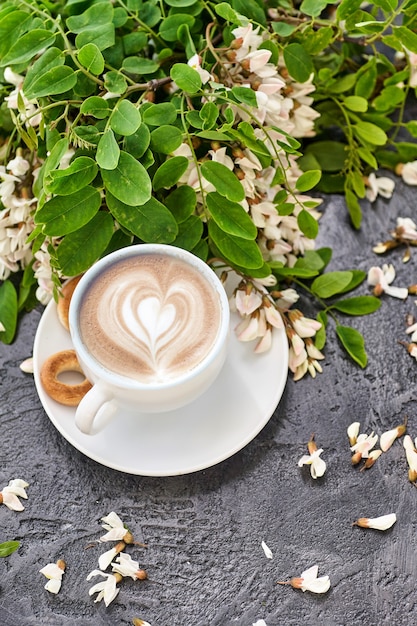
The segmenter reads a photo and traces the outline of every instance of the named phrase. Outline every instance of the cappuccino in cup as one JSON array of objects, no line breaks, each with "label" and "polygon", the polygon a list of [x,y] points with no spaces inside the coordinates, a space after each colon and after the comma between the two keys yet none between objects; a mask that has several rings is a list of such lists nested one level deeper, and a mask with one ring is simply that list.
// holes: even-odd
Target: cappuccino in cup
[{"label": "cappuccino in cup", "polygon": [[118,250],[101,259],[86,272],[77,285],[70,302],[69,323],[72,342],[82,369],[93,386],[81,401],[76,410],[75,423],[83,433],[92,434],[111,418],[126,410],[142,414],[164,412],[177,409],[195,400],[211,386],[219,374],[227,355],[230,315],[228,298],[221,282],[213,270],[203,261],[188,251],[165,244],[138,244]]},{"label": "cappuccino in cup", "polygon": [[220,298],[202,274],[181,259],[161,254],[147,254],[118,261],[103,270],[94,280],[84,295],[79,314],[79,327],[82,340],[90,354],[104,367],[113,373],[145,383],[165,382],[173,380],[195,368],[211,350],[219,330],[221,319]]}]

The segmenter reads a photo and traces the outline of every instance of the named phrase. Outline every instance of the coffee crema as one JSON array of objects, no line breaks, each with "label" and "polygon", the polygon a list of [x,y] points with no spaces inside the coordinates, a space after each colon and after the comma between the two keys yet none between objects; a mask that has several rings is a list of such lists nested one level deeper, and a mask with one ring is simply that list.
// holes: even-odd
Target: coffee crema
[{"label": "coffee crema", "polygon": [[207,356],[216,340],[221,322],[221,308],[219,294],[203,275],[196,269],[180,259],[165,254],[147,254],[135,256],[116,262],[98,275],[84,296],[79,315],[80,335],[89,352],[105,368],[117,374],[145,383],[168,382],[192,370]]}]

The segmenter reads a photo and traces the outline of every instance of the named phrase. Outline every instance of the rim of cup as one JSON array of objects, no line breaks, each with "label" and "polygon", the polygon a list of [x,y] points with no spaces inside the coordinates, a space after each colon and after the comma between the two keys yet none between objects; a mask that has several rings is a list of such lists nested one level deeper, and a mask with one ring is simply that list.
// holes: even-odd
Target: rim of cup
[{"label": "rim of cup", "polygon": [[[223,349],[229,333],[230,313],[228,297],[222,283],[216,273],[206,262],[187,250],[166,244],[143,243],[124,247],[108,254],[100,259],[87,270],[78,283],[72,295],[69,310],[69,323],[70,333],[74,349],[86,366],[102,380],[115,386],[132,389],[147,389],[152,390],[165,389],[179,385],[192,379],[209,366],[217,357]],[[204,274],[208,282],[219,295],[221,318],[216,338],[212,347],[206,356],[195,366],[190,370],[176,377],[165,382],[146,383],[114,372],[107,368],[91,355],[82,340],[79,330],[78,317],[80,301],[94,278],[108,267],[126,258],[137,256],[138,251],[140,255],[147,254],[161,254],[177,258],[185,261]]]}]

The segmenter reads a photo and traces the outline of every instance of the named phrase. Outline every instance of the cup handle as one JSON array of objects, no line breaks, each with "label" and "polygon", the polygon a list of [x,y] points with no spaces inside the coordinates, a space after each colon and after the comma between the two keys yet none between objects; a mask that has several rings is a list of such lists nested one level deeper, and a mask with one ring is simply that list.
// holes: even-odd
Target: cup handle
[{"label": "cup handle", "polygon": [[101,428],[99,427],[96,432],[98,432],[109,419],[113,416],[117,409],[117,404],[112,395],[106,388],[102,382],[98,382],[90,389],[80,402],[76,410],[75,419],[75,423],[79,430],[85,434],[94,434],[93,429],[94,422],[99,415],[100,418]]}]

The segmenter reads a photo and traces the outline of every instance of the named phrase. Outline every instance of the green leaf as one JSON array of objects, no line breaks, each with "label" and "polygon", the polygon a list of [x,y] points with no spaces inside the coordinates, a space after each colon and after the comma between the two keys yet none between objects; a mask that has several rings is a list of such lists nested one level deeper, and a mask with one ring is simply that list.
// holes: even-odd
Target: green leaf
[{"label": "green leaf", "polygon": [[125,136],[131,135],[137,131],[141,123],[141,116],[136,106],[128,100],[122,99],[116,105],[110,118],[110,124],[113,131],[118,134]]},{"label": "green leaf", "polygon": [[304,209],[302,209],[297,216],[297,222],[298,226],[305,236],[311,239],[316,239],[319,229],[318,222],[311,213]]},{"label": "green leaf", "polygon": [[13,44],[20,38],[21,34],[27,30],[27,23],[31,21],[31,15],[25,11],[15,10],[5,15],[2,11],[0,22],[0,58],[9,51]]},{"label": "green leaf", "polygon": [[51,171],[44,185],[45,191],[48,193],[60,195],[69,195],[78,191],[90,184],[96,176],[98,171],[97,165],[93,159],[89,157],[81,156],[72,161],[68,168],[55,170]]},{"label": "green leaf", "polygon": [[125,72],[134,75],[141,75],[152,74],[158,71],[159,67],[159,63],[154,60],[135,56],[136,57],[126,57],[123,61],[122,67]]},{"label": "green leaf", "polygon": [[168,159],[156,170],[152,183],[154,189],[157,190],[164,188],[168,189],[175,185],[188,168],[189,160],[185,157],[181,156],[177,156]]},{"label": "green leaf", "polygon": [[245,239],[228,234],[221,230],[213,220],[209,220],[208,225],[209,236],[220,253],[222,257],[233,265],[236,265],[247,270],[258,269],[264,266],[264,261],[258,246],[255,241]]},{"label": "green leaf", "polygon": [[308,146],[305,151],[306,155],[313,154],[322,169],[321,170],[339,172],[344,166],[346,158],[346,145],[340,142],[328,140],[322,140],[313,143]]},{"label": "green leaf", "polygon": [[295,43],[291,43],[284,47],[283,53],[286,66],[290,75],[297,81],[302,83],[306,82],[314,71],[314,67],[310,57],[301,44]]},{"label": "green leaf", "polygon": [[358,96],[346,96],[343,101],[345,106],[350,110],[354,112],[366,112],[368,108],[368,103],[366,99],[362,97]]},{"label": "green leaf", "polygon": [[64,53],[59,48],[52,47],[45,51],[28,69],[23,85],[23,90],[26,96],[30,99],[36,96],[36,87],[32,87],[42,76],[44,73],[48,72],[52,68],[64,65],[65,59]]},{"label": "green leaf", "polygon": [[37,80],[33,81],[32,85],[27,96],[29,98],[37,98],[64,93],[73,88],[77,82],[77,74],[68,66],[64,65],[62,66],[54,67],[46,72],[41,74]]},{"label": "green leaf", "polygon": [[311,170],[305,172],[297,179],[296,184],[296,189],[301,192],[309,191],[315,186],[317,185],[321,178],[321,170]]},{"label": "green leaf", "polygon": [[188,217],[192,215],[195,209],[197,199],[195,190],[191,187],[187,185],[181,185],[170,193],[165,199],[165,203],[166,205],[174,216],[178,224],[184,222]]},{"label": "green leaf", "polygon": [[75,41],[77,47],[81,48],[87,44],[94,43],[101,51],[111,47],[115,44],[115,28],[113,24],[106,24],[102,26],[97,26],[84,30],[76,36]]},{"label": "green leaf", "polygon": [[321,298],[329,298],[341,292],[352,280],[352,273],[349,271],[334,271],[319,276],[312,282],[311,289],[315,295]]},{"label": "green leaf", "polygon": [[374,296],[358,296],[356,297],[348,298],[337,302],[330,307],[331,308],[348,315],[355,315],[357,316],[371,314],[380,308],[381,304],[381,300]]},{"label": "green leaf", "polygon": [[29,61],[38,53],[42,50],[51,46],[54,43],[56,35],[49,31],[41,29],[35,29],[20,37],[12,46],[8,52],[3,58],[0,67],[5,67],[9,65],[23,64]]},{"label": "green leaf", "polygon": [[167,125],[163,125],[151,131],[150,141],[151,149],[155,152],[162,154],[169,154],[173,152],[182,144],[183,136],[181,130],[175,126]]},{"label": "green leaf", "polygon": [[203,234],[203,223],[200,217],[196,215],[191,215],[188,219],[181,223],[178,228],[178,234],[173,243],[176,246],[191,251],[199,242]]},{"label": "green leaf", "polygon": [[378,126],[369,122],[364,121],[360,121],[356,124],[352,125],[353,132],[355,133],[357,137],[363,140],[369,144],[381,146],[385,145],[388,140],[386,133]]},{"label": "green leaf", "polygon": [[131,206],[136,206],[141,205],[148,201],[151,196],[152,187],[149,176],[143,165],[127,152],[121,151],[117,167],[112,170],[103,169],[101,172],[106,189],[119,200]]},{"label": "green leaf", "polygon": [[180,63],[175,63],[170,70],[170,75],[173,81],[177,84],[179,88],[188,93],[193,94],[197,93],[201,87],[202,81],[200,74],[197,71],[186,64]]},{"label": "green leaf", "polygon": [[95,188],[88,186],[74,193],[64,196],[56,196],[44,204],[35,214],[35,223],[39,224],[43,224],[43,232],[48,235],[55,236],[61,236],[76,231],[89,222],[99,209],[101,204],[101,197],[99,192]]},{"label": "green leaf", "polygon": [[193,16],[183,13],[171,15],[165,18],[161,24],[159,31],[159,34],[161,38],[168,42],[174,42],[178,40],[178,31],[179,27],[185,24],[191,29],[195,22],[195,20]]},{"label": "green leaf", "polygon": [[397,9],[398,0],[374,0],[374,4],[379,7],[383,9],[384,11],[389,12],[395,11],[396,7]]},{"label": "green leaf", "polygon": [[363,282],[367,276],[367,274],[365,271],[361,270],[349,269],[350,273],[352,274],[352,278],[349,284],[343,289],[338,293],[346,293],[354,289],[358,286],[363,283]]},{"label": "green leaf", "polygon": [[4,326],[5,330],[0,332],[0,341],[6,344],[12,343],[15,335],[17,325],[18,303],[17,292],[12,282],[6,279],[0,287],[0,323]]},{"label": "green leaf", "polygon": [[326,343],[326,331],[328,320],[327,314],[323,311],[319,311],[317,315],[317,320],[322,324],[321,328],[317,331],[314,339],[314,343],[315,347],[319,350],[323,349]]},{"label": "green leaf", "polygon": [[160,126],[164,124],[170,124],[174,123],[177,118],[177,112],[175,107],[170,101],[165,103],[153,104],[147,108],[143,113],[143,120],[147,125],[154,126]]},{"label": "green leaf", "polygon": [[104,86],[107,91],[111,93],[120,95],[124,94],[127,88],[127,82],[125,77],[121,73],[114,71],[108,71],[104,76]]},{"label": "green leaf", "polygon": [[232,87],[231,92],[238,101],[253,107],[257,108],[258,106],[255,91],[249,87],[237,87]]},{"label": "green leaf", "polygon": [[6,557],[10,555],[17,550],[20,546],[20,542],[18,541],[8,541],[6,542],[0,543],[0,557]]},{"label": "green leaf", "polygon": [[305,267],[300,266],[288,267],[276,262],[270,262],[269,264],[274,274],[278,276],[285,277],[311,278],[315,277],[319,273],[317,269]]},{"label": "green leaf", "polygon": [[67,276],[75,276],[85,271],[100,258],[108,246],[113,234],[114,228],[114,224],[112,216],[108,213],[100,211],[84,226],[75,232],[66,236],[59,245],[57,249],[57,257],[62,273]]},{"label": "green leaf", "polygon": [[417,53],[417,34],[405,26],[393,26],[393,32],[394,36],[398,39],[402,46],[406,48],[412,52]]},{"label": "green leaf", "polygon": [[78,55],[78,59],[81,65],[93,74],[98,75],[102,73],[104,69],[104,59],[102,54],[100,50],[95,43],[88,43],[79,50]]},{"label": "green leaf", "polygon": [[215,5],[214,9],[217,14],[224,19],[234,24],[241,24],[241,16],[230,6],[229,2],[222,2]]},{"label": "green leaf", "polygon": [[153,197],[141,206],[129,206],[120,201],[111,194],[107,192],[106,197],[108,207],[112,214],[119,224],[144,242],[151,243],[172,243],[175,239],[178,233],[178,226],[172,214],[163,204]]},{"label": "green leaf", "polygon": [[361,368],[365,368],[367,364],[367,355],[365,349],[363,336],[356,330],[352,328],[340,325],[336,325],[336,333],[344,348],[349,355]]},{"label": "green leaf", "polygon": [[236,175],[223,164],[213,161],[207,161],[202,163],[201,168],[201,172],[204,178],[213,185],[219,194],[234,202],[242,201],[245,197],[245,192],[243,187]]},{"label": "green leaf", "polygon": [[87,116],[91,116],[99,119],[103,119],[108,116],[110,111],[109,107],[108,102],[101,97],[97,96],[92,96],[84,100],[82,104],[81,103],[80,111],[83,115]]},{"label": "green leaf", "polygon": [[98,2],[89,7],[82,13],[78,15],[74,15],[67,18],[66,23],[69,30],[74,33],[80,33],[92,27],[104,27],[112,23],[114,11],[112,3],[106,1],[102,2]]},{"label": "green leaf", "polygon": [[312,17],[318,17],[326,7],[330,3],[326,0],[303,0],[300,7],[301,12]]},{"label": "green leaf", "polygon": [[357,196],[349,189],[345,189],[345,199],[350,217],[353,225],[356,229],[360,228],[362,217],[362,213],[360,205]]},{"label": "green leaf", "polygon": [[235,202],[230,201],[216,192],[209,192],[206,197],[207,206],[213,219],[220,228],[222,230],[230,234],[247,239],[256,239],[258,231],[252,220],[241,205]]},{"label": "green leaf", "polygon": [[129,136],[125,137],[124,142],[124,146],[127,152],[133,155],[135,158],[140,159],[146,152],[149,146],[150,142],[150,134],[148,126],[142,123],[135,133]]},{"label": "green leaf", "polygon": [[288,37],[296,30],[296,26],[292,24],[289,24],[285,22],[272,22],[271,26],[272,26],[273,31],[281,37],[284,37],[282,38]]},{"label": "green leaf", "polygon": [[219,109],[214,102],[205,102],[200,111],[199,116],[202,121],[202,126],[203,130],[207,130],[212,129],[215,127],[219,113]]}]

